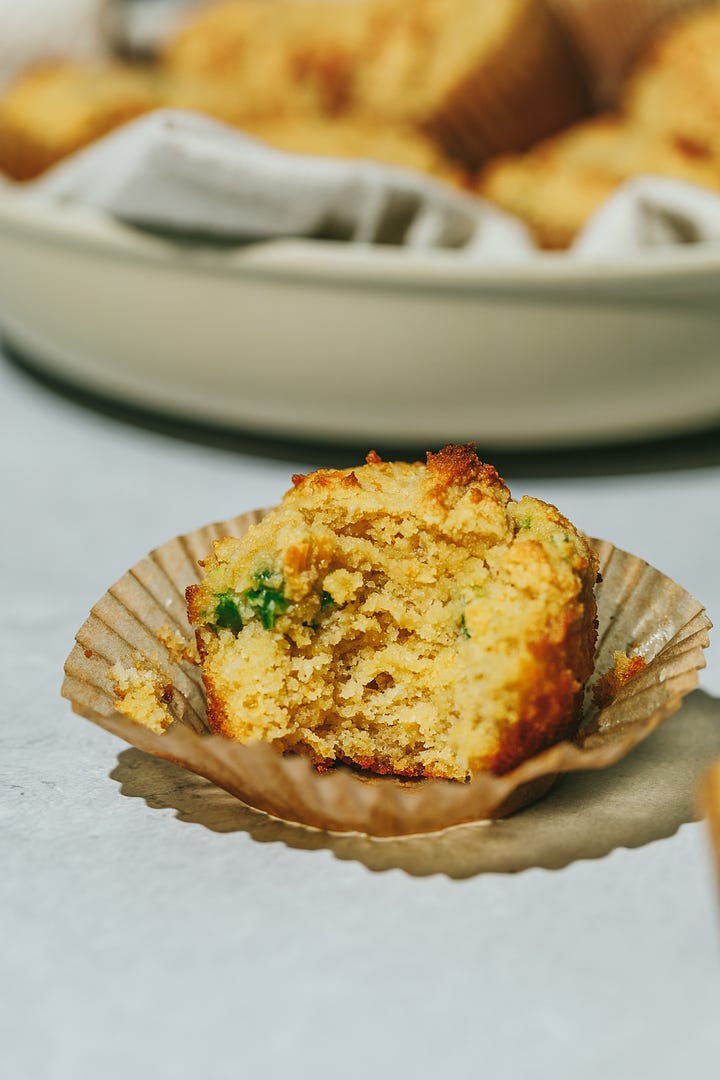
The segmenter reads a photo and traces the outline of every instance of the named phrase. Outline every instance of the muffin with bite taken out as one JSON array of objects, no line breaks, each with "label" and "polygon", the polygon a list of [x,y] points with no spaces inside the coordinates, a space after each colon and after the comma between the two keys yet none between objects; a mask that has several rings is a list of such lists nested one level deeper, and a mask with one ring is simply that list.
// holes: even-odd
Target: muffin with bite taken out
[{"label": "muffin with bite taken out", "polygon": [[280,750],[305,752],[321,770],[342,762],[381,774],[465,780],[484,768],[500,774],[578,730],[583,684],[592,671],[596,631],[595,585],[598,563],[588,541],[555,507],[528,496],[516,502],[494,468],[481,461],[472,445],[447,446],[422,463],[384,462],[372,451],[360,468],[324,469],[296,478],[280,504],[240,538],[220,538],[205,562],[202,582],[187,589],[189,619],[196,629],[212,730],[245,743],[267,741]]}]

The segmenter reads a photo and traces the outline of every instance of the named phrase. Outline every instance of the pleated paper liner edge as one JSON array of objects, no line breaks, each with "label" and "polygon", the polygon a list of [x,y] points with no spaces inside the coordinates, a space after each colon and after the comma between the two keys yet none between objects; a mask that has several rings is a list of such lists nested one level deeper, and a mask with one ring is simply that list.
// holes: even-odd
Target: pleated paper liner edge
[{"label": "pleated paper liner edge", "polygon": [[[632,649],[644,656],[648,666],[621,688],[612,702],[594,714],[590,703],[577,743],[561,742],[502,776],[482,772],[466,783],[370,776],[342,766],[323,776],[302,755],[283,755],[266,744],[243,745],[208,732],[200,669],[178,655],[168,633],[178,642],[194,638],[185,614],[184,589],[198,579],[197,561],[209,552],[213,539],[226,535],[240,536],[267,512],[259,509],[224,522],[210,524],[162,544],[128,571],[98,601],[76,636],[76,643],[67,660],[62,691],[74,710],[144,752],[173,761],[216,783],[248,805],[282,819],[330,831],[385,836],[424,834],[469,822],[496,818],[515,811],[545,795],[558,775],[577,770],[605,768],[620,760],[679,708],[684,697],[696,687],[711,624],[701,604],[659,570],[605,541],[592,540],[599,554],[603,581],[598,592],[600,627],[596,671],[611,669],[613,651]],[[115,664],[135,666],[139,663],[159,674],[172,723],[161,735],[121,714],[109,669]]]}]

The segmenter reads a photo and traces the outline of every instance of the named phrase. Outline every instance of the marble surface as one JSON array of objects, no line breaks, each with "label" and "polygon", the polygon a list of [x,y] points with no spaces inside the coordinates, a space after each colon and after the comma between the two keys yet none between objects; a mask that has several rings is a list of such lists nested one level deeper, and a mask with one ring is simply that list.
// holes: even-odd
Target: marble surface
[{"label": "marble surface", "polygon": [[[502,872],[512,866],[513,831],[533,825],[515,818],[489,851],[485,830],[469,826],[431,840],[357,841],[276,823],[175,766],[144,757],[73,714],[59,695],[63,661],[92,602],[140,556],[165,538],[276,500],[294,473],[321,462],[325,452],[222,438],[185,437],[92,409],[3,360],[0,364],[0,439],[2,443],[2,608],[0,656],[6,688],[0,727],[0,1070],[12,1078],[311,1076],[486,1074],[495,1078],[716,1077],[720,1050],[720,911],[705,826],[692,820],[697,777],[720,748],[720,665],[712,645],[700,687],[679,715],[607,775],[572,776],[532,812],[557,823],[557,842],[521,873]],[[643,556],[701,599],[716,622],[720,616],[717,546],[720,529],[720,435],[599,454],[494,455],[516,494],[526,491],[555,502],[584,529]]]}]

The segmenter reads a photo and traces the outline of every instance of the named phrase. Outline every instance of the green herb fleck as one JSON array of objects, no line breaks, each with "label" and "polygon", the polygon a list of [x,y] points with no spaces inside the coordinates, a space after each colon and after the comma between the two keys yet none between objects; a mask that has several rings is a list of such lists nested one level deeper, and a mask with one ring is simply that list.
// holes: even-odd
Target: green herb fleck
[{"label": "green herb fleck", "polygon": [[290,602],[279,589],[266,586],[260,586],[255,589],[247,590],[243,595],[248,605],[257,612],[265,629],[272,629],[278,615],[283,613],[290,607]]},{"label": "green herb fleck", "polygon": [[239,598],[234,592],[228,591],[217,595],[217,604],[215,608],[213,625],[217,627],[228,628],[236,635],[243,629],[243,623],[238,604]]},{"label": "green herb fleck", "polygon": [[469,630],[466,623],[465,614],[463,613],[460,624],[460,632],[462,637],[466,639],[470,639],[472,635]]},{"label": "green herb fleck", "polygon": [[321,598],[321,608],[333,606],[335,602],[331,594],[327,591],[323,591]]},{"label": "green herb fleck", "polygon": [[528,515],[519,520],[518,527],[519,530],[524,530],[532,528],[532,516]]}]

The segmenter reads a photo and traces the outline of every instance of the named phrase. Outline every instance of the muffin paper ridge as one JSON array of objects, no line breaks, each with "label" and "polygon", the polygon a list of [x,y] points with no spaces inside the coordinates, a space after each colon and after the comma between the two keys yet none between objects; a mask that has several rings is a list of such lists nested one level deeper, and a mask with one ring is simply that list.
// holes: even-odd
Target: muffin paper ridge
[{"label": "muffin paper ridge", "polygon": [[[711,625],[702,605],[659,570],[605,541],[591,540],[600,557],[602,584],[597,588],[600,629],[595,674],[586,697],[585,715],[577,743],[561,742],[499,777],[484,771],[465,784],[439,780],[408,780],[364,775],[342,765],[327,775],[318,774],[305,757],[281,754],[268,745],[243,745],[208,732],[200,668],[178,655],[174,645],[195,641],[185,613],[184,588],[198,580],[197,560],[207,555],[213,540],[224,535],[240,536],[268,511],[259,509],[223,522],[213,523],[160,545],[128,571],[100,598],[76,635],[76,643],[66,661],[62,692],[74,710],[142,751],[176,762],[218,784],[247,804],[279,818],[335,832],[351,832],[379,836],[401,836],[436,831],[467,822],[495,818],[514,811],[545,794],[560,773],[606,767],[617,762],[679,708],[685,695],[696,688]],[[111,667],[140,663],[163,685],[163,701],[172,720],[164,734],[157,733],[118,711]],[[613,650],[640,652],[648,666],[623,686],[611,702],[599,710],[593,705],[592,684],[598,673],[611,669]]]}]

